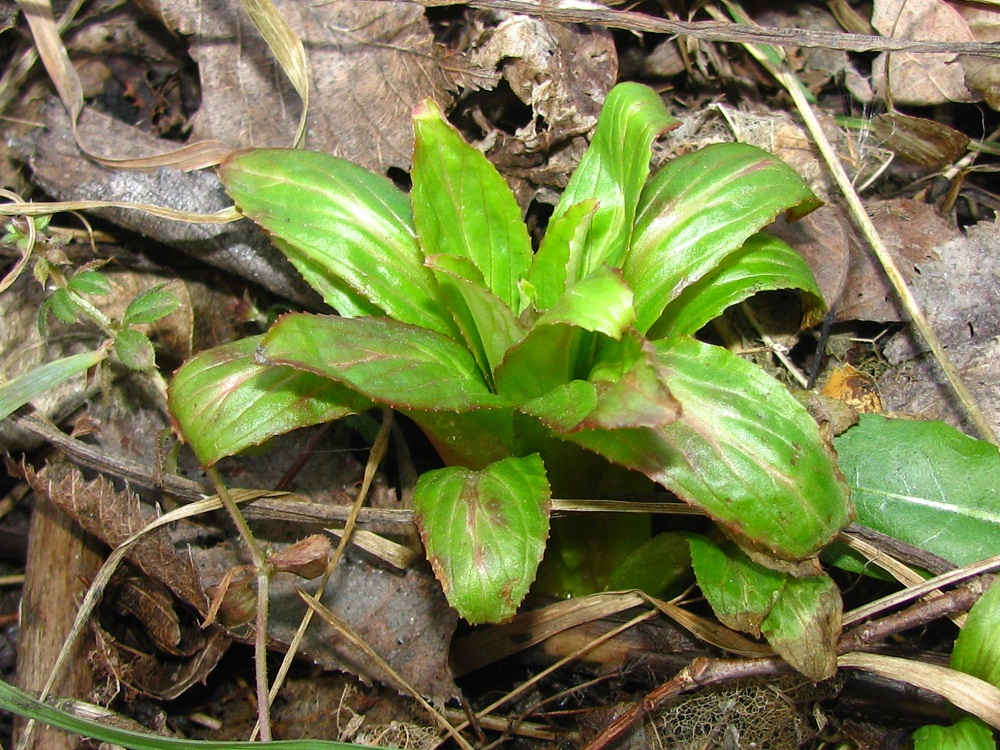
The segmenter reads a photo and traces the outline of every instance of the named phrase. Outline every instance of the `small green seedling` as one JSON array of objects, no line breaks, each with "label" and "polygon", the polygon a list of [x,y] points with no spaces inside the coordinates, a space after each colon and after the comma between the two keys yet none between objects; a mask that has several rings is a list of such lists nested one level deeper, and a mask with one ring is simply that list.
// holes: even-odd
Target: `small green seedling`
[{"label": "small green seedling", "polygon": [[[798,175],[780,160],[750,145],[720,144],[675,159],[650,177],[651,142],[677,123],[648,87],[626,82],[609,92],[592,142],[557,206],[538,249],[534,250],[511,189],[486,158],[463,140],[431,101],[416,108],[412,192],[407,196],[386,179],[336,157],[303,151],[265,149],[236,153],[221,166],[219,174],[240,211],[258,223],[338,315],[286,314],[262,337],[239,341],[200,354],[181,367],[170,386],[170,405],[180,433],[206,466],[277,434],[386,404],[409,417],[425,431],[447,466],[421,475],[413,499],[428,558],[452,605],[470,622],[500,621],[513,615],[535,576],[549,533],[549,497],[580,497],[623,468],[658,483],[706,513],[738,547],[767,568],[798,575],[852,517],[846,486],[812,419],[777,381],[727,350],[701,342],[693,335],[729,307],[765,289],[801,289],[810,321],[823,313],[816,282],[799,255],[782,242],[759,231],[785,211],[794,219],[820,204]],[[586,551],[571,543],[560,550],[568,566],[585,563]]]}]

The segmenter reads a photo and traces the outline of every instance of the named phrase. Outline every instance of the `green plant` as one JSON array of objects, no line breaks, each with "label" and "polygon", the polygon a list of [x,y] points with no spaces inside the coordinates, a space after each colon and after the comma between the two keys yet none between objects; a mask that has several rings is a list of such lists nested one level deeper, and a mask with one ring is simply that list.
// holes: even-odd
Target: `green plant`
[{"label": "green plant", "polygon": [[[413,501],[426,551],[451,603],[472,623],[512,616],[534,577],[547,540],[549,495],[580,496],[608,477],[645,475],[704,511],[752,559],[783,576],[816,572],[811,560],[852,517],[847,489],[812,419],[777,381],[725,349],[703,343],[693,335],[732,305],[766,289],[800,288],[810,321],[823,309],[816,283],[800,257],[784,243],[759,231],[783,212],[799,217],[820,203],[791,168],[765,152],[741,144],[720,144],[677,158],[650,177],[651,143],[675,124],[654,91],[636,84],[620,84],[609,93],[592,141],[534,252],[512,192],[487,159],[464,141],[430,101],[416,109],[412,193],[407,196],[386,179],[329,155],[290,150],[256,150],[236,154],[223,164],[219,174],[240,211],[258,223],[340,316],[286,314],[262,337],[237,342],[197,355],[178,371],[170,387],[170,405],[180,432],[205,466],[279,433],[384,404],[416,421],[436,447],[447,467],[421,476]],[[569,590],[582,582],[571,569],[590,553],[568,539],[559,541]]]}]

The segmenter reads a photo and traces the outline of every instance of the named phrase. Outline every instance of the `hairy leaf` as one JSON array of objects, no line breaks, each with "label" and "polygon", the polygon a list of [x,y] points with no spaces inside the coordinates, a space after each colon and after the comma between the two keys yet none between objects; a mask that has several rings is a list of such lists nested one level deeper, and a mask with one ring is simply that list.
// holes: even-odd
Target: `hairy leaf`
[{"label": "hairy leaf", "polygon": [[388,314],[400,321],[420,325],[446,334],[455,331],[416,240],[409,199],[388,180],[342,159],[321,153],[284,149],[260,149],[236,153],[219,167],[219,176],[240,210],[263,228],[314,289],[345,317]]},{"label": "hairy leaf", "polygon": [[556,221],[582,201],[596,199],[598,204],[587,233],[586,242],[581,245],[579,255],[570,254],[568,284],[579,280],[604,263],[613,266],[619,265],[627,248],[638,201],[649,174],[650,148],[657,135],[679,125],[679,121],[670,116],[658,95],[651,88],[635,83],[623,83],[614,87],[606,97],[591,144],[571,178],[552,216],[552,221]]},{"label": "hairy leaf", "polygon": [[638,330],[645,332],[657,321],[668,304],[677,298],[685,288],[710,272],[727,256],[740,248],[749,237],[771,222],[784,210],[800,217],[821,204],[795,171],[775,157],[755,147],[736,143],[713,144],[671,161],[650,179],[641,196],[630,246],[621,266],[626,280],[635,292]]},{"label": "hairy leaf", "polygon": [[798,253],[781,240],[766,234],[759,233],[750,237],[740,249],[723,259],[717,267],[686,288],[667,306],[659,320],[649,329],[648,336],[653,340],[678,335],[693,335],[705,325],[722,314],[729,307],[745,300],[762,291],[782,289],[798,289],[803,291],[805,312],[803,326],[807,327],[818,323],[825,309],[822,295],[809,267]]},{"label": "hairy leaf", "polygon": [[263,337],[259,336],[244,339],[203,352],[189,360],[175,374],[168,391],[170,409],[179,432],[203,465],[211,466],[221,459],[295,429],[332,420],[370,408],[373,404],[352,389],[323,377],[286,366],[262,365],[255,362],[255,352]]},{"label": "hairy leaf", "polygon": [[888,419],[882,416],[863,414],[859,424],[834,440],[841,467],[851,488],[859,523],[925,549],[961,566],[1000,554],[1000,452],[995,446],[976,440],[941,422]]},{"label": "hairy leaf", "polygon": [[122,325],[132,325],[152,323],[157,321],[175,311],[180,305],[180,301],[171,293],[162,289],[167,284],[160,284],[145,292],[131,301],[128,305],[122,319]]},{"label": "hairy leaf", "polygon": [[415,489],[413,501],[421,534],[429,559],[450,603],[469,623],[500,622],[513,616],[533,580],[543,552],[547,535],[550,493],[544,465],[536,453],[523,458],[509,458],[494,463],[480,471],[451,467],[422,474]]},{"label": "hairy leaf", "polygon": [[466,142],[456,130],[445,121],[439,107],[428,99],[414,113],[415,148],[412,175],[413,212],[421,246],[427,256],[445,254],[470,258],[482,273],[487,287],[512,310],[520,312],[519,282],[527,273],[532,257],[531,243],[517,203],[505,180],[481,153]]},{"label": "hairy leaf", "polygon": [[504,406],[505,401],[491,393],[471,353],[454,339],[434,331],[384,318],[346,318],[305,314],[290,314],[282,317],[265,336],[263,344],[264,355],[275,363],[290,365],[345,384],[374,401],[403,409],[438,410],[463,410]]}]

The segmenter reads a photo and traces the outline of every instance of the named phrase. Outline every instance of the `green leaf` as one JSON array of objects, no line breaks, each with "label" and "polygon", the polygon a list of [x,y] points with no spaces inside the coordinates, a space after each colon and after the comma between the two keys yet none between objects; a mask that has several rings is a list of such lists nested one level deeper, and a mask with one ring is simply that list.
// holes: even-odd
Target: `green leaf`
[{"label": "green leaf", "polygon": [[587,379],[592,362],[595,338],[587,333],[599,332],[616,339],[622,336],[634,318],[631,292],[617,270],[605,266],[571,287],[553,307],[539,318],[521,342],[509,350],[504,360],[494,373],[498,392],[516,401],[529,400],[576,379]]},{"label": "green leaf", "polygon": [[266,230],[276,245],[328,303],[346,317],[387,314],[403,322],[424,326],[442,333],[453,333],[452,323],[416,240],[409,200],[391,181],[342,159],[320,153],[288,149],[260,149],[236,153],[219,167],[220,178],[242,213]]},{"label": "green leaf", "polygon": [[168,391],[169,406],[180,435],[190,444],[201,465],[210,466],[222,458],[259,444],[270,438],[298,428],[334,420],[370,408],[372,404],[350,388],[322,377],[287,366],[262,365],[255,361],[256,350],[263,337],[257,335],[203,352],[189,360],[175,374]]},{"label": "green leaf", "polygon": [[831,678],[837,670],[835,646],[841,632],[842,602],[837,585],[825,574],[803,577],[788,576],[786,583],[768,615],[761,626],[761,632],[775,651],[797,670],[816,682]]},{"label": "green leaf", "polygon": [[825,309],[821,292],[809,267],[798,253],[781,240],[766,234],[759,233],[750,237],[740,249],[723,259],[718,266],[694,283],[688,286],[667,306],[659,320],[651,327],[647,335],[653,340],[679,335],[693,335],[705,325],[719,316],[729,307],[747,299],[762,291],[785,289],[798,289],[805,292],[804,300],[805,312],[803,326],[807,327],[819,322]]},{"label": "green leaf", "polygon": [[830,542],[853,517],[848,492],[829,448],[824,444],[814,421],[781,384],[726,350],[683,336],[655,343],[666,386],[683,407],[680,419],[663,427],[615,430],[583,430],[563,436],[617,464],[640,471],[689,503],[703,510],[758,560],[772,565],[809,558]]},{"label": "green leaf", "polygon": [[994,580],[987,592],[975,603],[968,613],[966,622],[956,640],[950,663],[951,668],[979,678],[995,686],[1000,688],[1000,581]]},{"label": "green leaf", "polygon": [[966,717],[951,726],[925,726],[918,729],[913,735],[913,744],[914,750],[997,750],[992,729],[983,721],[974,717]]},{"label": "green leaf", "polygon": [[67,283],[67,288],[73,292],[98,296],[107,295],[112,291],[111,283],[105,275],[96,271],[84,271],[73,276],[71,280]]},{"label": "green leaf", "polygon": [[[995,446],[969,437],[941,422],[890,419],[876,415],[863,414],[858,425],[838,437],[834,442],[845,477],[850,485],[859,523],[927,550],[961,566],[1000,554],[1000,452]],[[845,563],[844,558],[838,558],[837,565]]]},{"label": "green leaf", "polygon": [[446,465],[459,465],[472,469],[481,469],[494,462],[512,455],[527,452],[520,450],[514,426],[514,411],[512,407],[466,411],[420,411],[404,409],[400,411],[413,420],[427,436]]},{"label": "green leaf", "polygon": [[537,453],[526,457],[503,459],[479,471],[453,466],[421,475],[414,492],[413,503],[427,555],[451,605],[470,623],[501,622],[513,616],[533,580],[544,549],[547,535],[550,492],[544,465]]},{"label": "green leaf", "polygon": [[101,349],[96,351],[84,352],[43,364],[7,382],[0,385],[0,420],[4,419],[14,411],[48,390],[98,364],[107,357],[107,352]]},{"label": "green leaf", "polygon": [[[482,277],[478,270],[468,259],[456,256],[433,256],[426,261],[435,274],[444,299],[469,350],[473,353],[480,368],[488,382],[492,383],[494,370],[499,364],[508,350],[524,338],[526,331],[509,307],[488,289],[482,286]],[[465,264],[472,268],[462,268]],[[479,277],[477,284],[476,273]]]},{"label": "green leaf", "polygon": [[507,183],[483,154],[465,142],[459,133],[446,121],[437,105],[430,99],[416,109],[413,118],[415,137],[412,177],[413,212],[421,246],[427,256],[445,254],[468,258],[479,268],[489,289],[512,310],[520,312],[519,282],[527,273],[532,257],[531,243],[517,203]]},{"label": "green leaf", "polygon": [[664,373],[651,346],[636,334],[618,342],[605,346],[587,380],[574,380],[522,405],[520,410],[543,421],[550,429],[563,434],[586,429],[613,430],[641,427],[660,427],[675,421],[680,415],[680,406],[664,382]]},{"label": "green leaf", "polygon": [[679,121],[670,116],[657,93],[643,84],[623,83],[614,87],[606,97],[591,144],[571,178],[552,216],[553,223],[582,202],[596,198],[598,206],[590,222],[585,243],[580,244],[582,255],[570,257],[570,274],[567,278],[568,285],[578,281],[602,264],[619,266],[627,248],[639,198],[648,177],[652,142],[660,134],[679,125]]},{"label": "green leaf", "polygon": [[771,222],[785,210],[799,217],[821,204],[795,171],[777,158],[755,147],[735,142],[711,145],[673,160],[650,179],[641,196],[630,246],[621,266],[626,280],[635,292],[638,330],[645,332],[657,321],[668,304],[677,298],[685,288],[710,272],[727,256],[740,248],[749,237]]},{"label": "green leaf", "polygon": [[155,366],[155,353],[151,342],[148,336],[134,329],[126,328],[119,331],[114,338],[114,349],[119,358],[125,366],[132,370],[139,371],[152,370]]},{"label": "green leaf", "polygon": [[122,320],[122,325],[137,325],[153,323],[174,312],[180,305],[179,300],[171,293],[163,290],[163,285],[158,285],[140,295],[131,301],[127,307]]},{"label": "green leaf", "polygon": [[[5,682],[0,680],[0,709],[57,727],[78,735],[133,750],[257,750],[263,746],[257,742],[225,741],[203,741],[148,734],[118,728],[110,724],[81,718],[47,703],[43,703]],[[323,740],[308,739],[275,741],[265,745],[270,750],[377,750],[368,746]]]},{"label": "green leaf", "polygon": [[798,577],[770,569],[755,562],[733,544],[719,546],[698,535],[690,535],[690,551],[698,584],[719,620],[729,627],[758,637],[763,634],[773,649],[796,669],[816,682],[828,678],[836,672],[835,644],[840,633],[842,607],[839,591],[833,581],[826,575]]},{"label": "green leaf", "polygon": [[47,301],[49,306],[48,308],[57,319],[65,323],[73,323],[77,321],[78,317],[78,311],[69,292],[64,289],[57,289]]},{"label": "green leaf", "polygon": [[732,544],[720,546],[699,535],[691,535],[689,541],[691,558],[698,584],[719,620],[728,627],[760,638],[762,625],[779,597],[788,579],[787,575],[765,567],[753,561]]},{"label": "green leaf", "polygon": [[471,409],[500,407],[506,405],[505,401],[491,393],[470,351],[452,338],[428,329],[410,325],[387,318],[348,318],[302,314],[291,314],[281,317],[265,336],[263,350],[266,357],[275,363],[290,365],[345,384],[374,401],[402,409],[463,411]]},{"label": "green leaf", "polygon": [[639,589],[651,596],[663,599],[679,595],[691,580],[692,566],[687,533],[668,531],[659,534],[635,549],[616,569],[611,576],[608,586],[609,590]]},{"label": "green leaf", "polygon": [[529,295],[538,311],[546,311],[558,302],[565,292],[568,280],[574,280],[583,277],[582,267],[588,231],[598,206],[597,199],[588,199],[572,206],[561,215],[550,219],[548,226],[528,273],[527,282],[533,292]]}]

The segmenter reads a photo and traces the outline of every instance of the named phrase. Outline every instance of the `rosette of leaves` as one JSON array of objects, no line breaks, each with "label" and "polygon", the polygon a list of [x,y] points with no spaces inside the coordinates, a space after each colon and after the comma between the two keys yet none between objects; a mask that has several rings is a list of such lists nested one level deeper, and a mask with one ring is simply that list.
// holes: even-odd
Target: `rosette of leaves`
[{"label": "rosette of leaves", "polygon": [[408,196],[387,179],[333,156],[294,150],[253,150],[232,155],[218,172],[240,211],[261,226],[338,315],[286,314],[264,335],[198,354],[178,371],[169,391],[178,430],[206,465],[284,431],[386,404],[420,425],[446,465],[421,476],[414,495],[415,512],[429,559],[452,605],[471,623],[510,618],[530,586],[547,542],[549,497],[593,483],[611,465],[639,472],[705,512],[741,548],[766,567],[788,571],[816,555],[851,518],[846,487],[814,422],[777,381],[725,349],[700,342],[693,335],[729,307],[764,289],[802,289],[810,320],[822,313],[822,299],[808,267],[790,247],[759,231],[783,212],[799,217],[820,203],[795,172],[775,157],[748,145],[720,144],[675,159],[650,177],[651,146],[656,136],[677,125],[652,89],[627,82],[610,91],[590,146],[556,208],[540,245],[534,250],[514,196],[497,170],[450,125],[431,101],[416,108],[412,190]]}]

